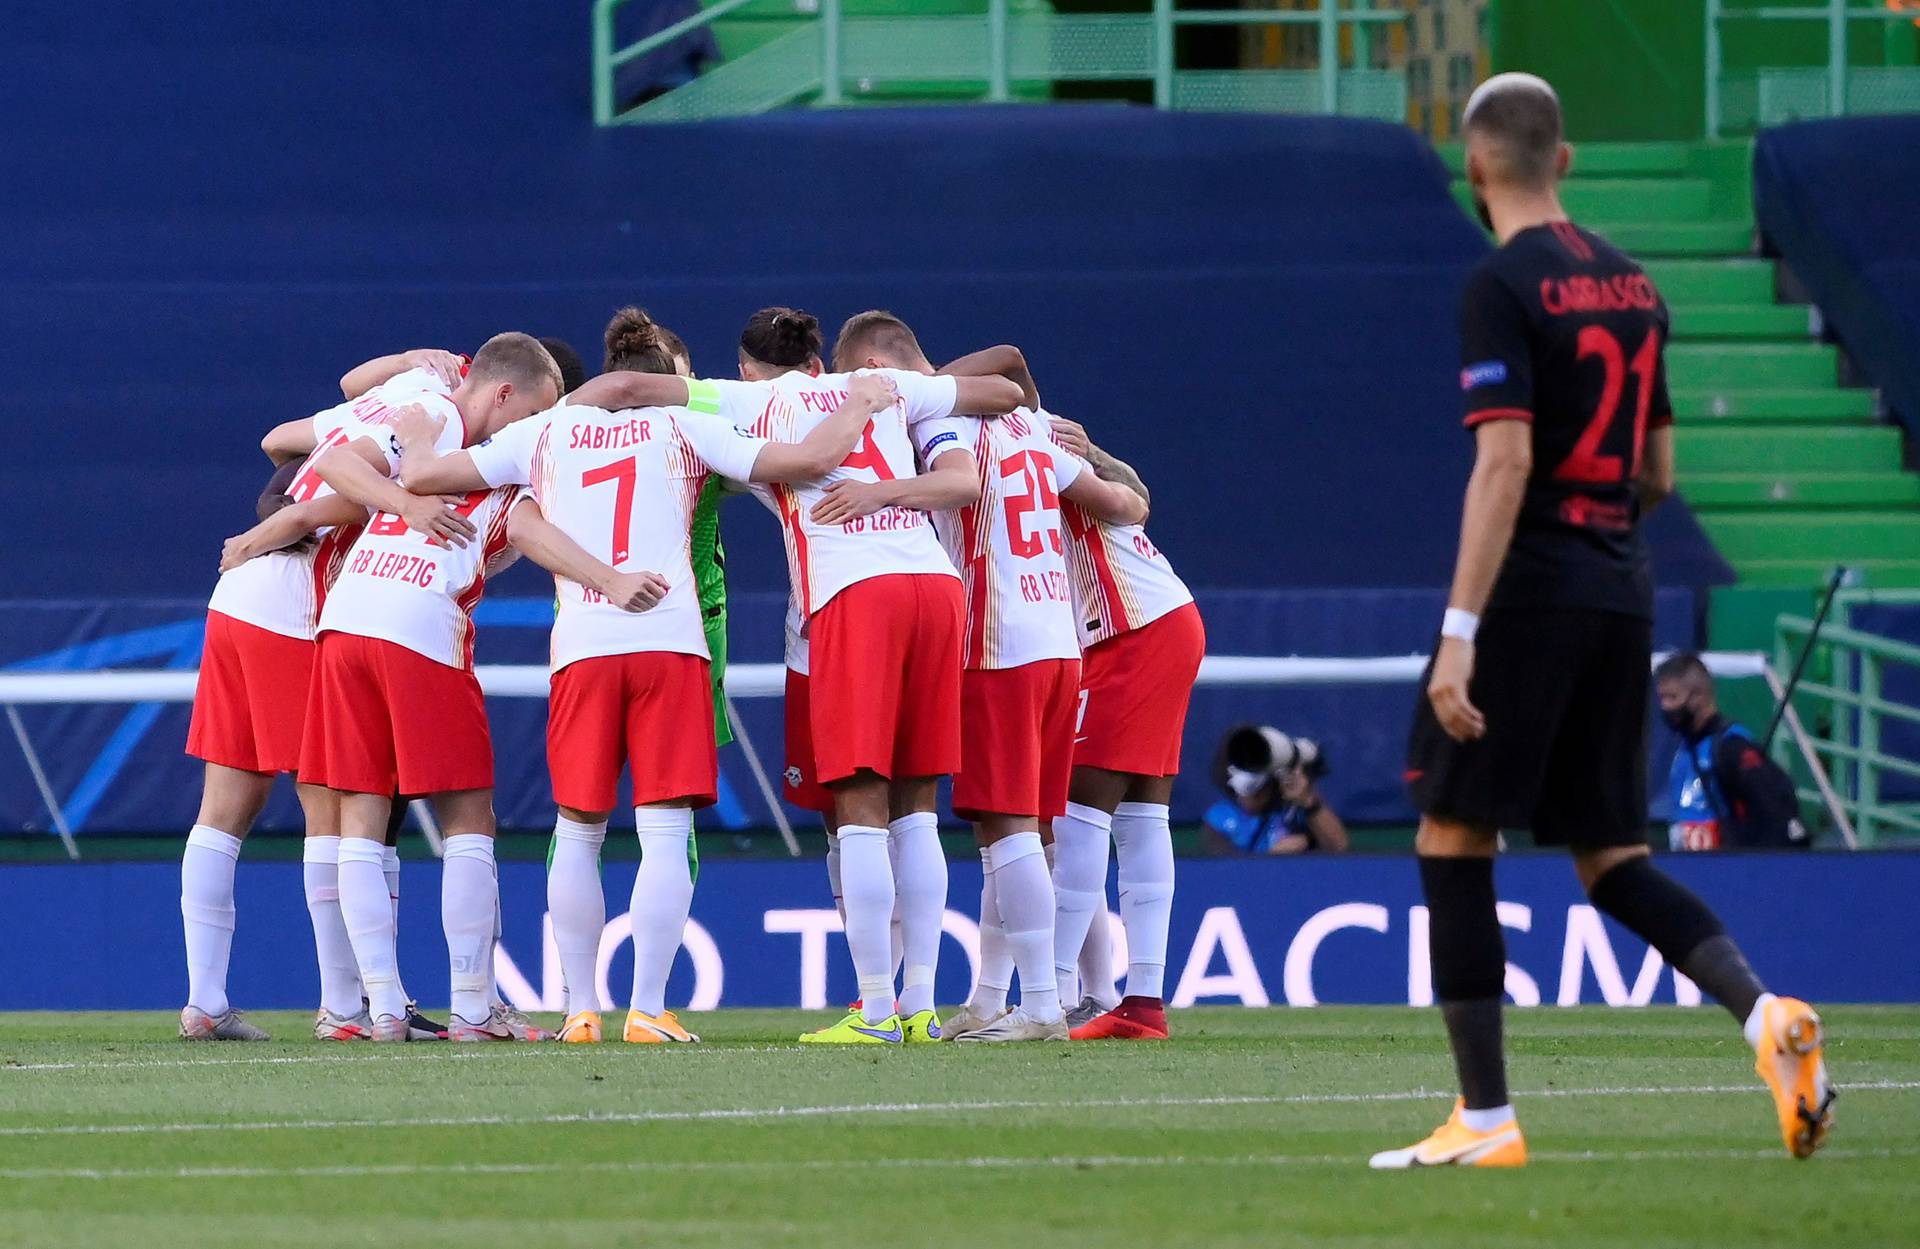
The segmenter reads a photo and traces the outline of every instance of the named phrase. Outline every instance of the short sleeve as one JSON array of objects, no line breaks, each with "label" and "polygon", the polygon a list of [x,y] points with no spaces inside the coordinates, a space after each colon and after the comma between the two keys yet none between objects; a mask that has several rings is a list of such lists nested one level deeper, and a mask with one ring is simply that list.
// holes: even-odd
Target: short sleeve
[{"label": "short sleeve", "polygon": [[974,443],[974,436],[979,422],[974,418],[948,416],[930,419],[910,426],[910,433],[921,464],[930,469],[939,456],[953,450],[971,450]]},{"label": "short sleeve", "polygon": [[392,427],[382,423],[372,423],[356,419],[343,426],[340,431],[346,443],[350,444],[363,439],[367,440],[385,460],[387,476],[392,477],[397,474],[402,452]]},{"label": "short sleeve", "polygon": [[743,431],[773,437],[776,432],[765,426],[771,418],[778,392],[768,383],[721,379],[688,379],[689,399],[687,409],[695,413],[719,418]]},{"label": "short sleeve", "polygon": [[1091,468],[1086,461],[1062,448],[1056,446],[1053,455],[1053,465],[1056,490],[1064,491],[1072,487],[1082,474]]},{"label": "short sleeve", "polygon": [[1491,420],[1533,420],[1532,357],[1527,313],[1518,299],[1494,270],[1482,266],[1470,279],[1463,301],[1461,317],[1462,362],[1460,381],[1463,398],[1464,423],[1469,429]]},{"label": "short sleeve", "polygon": [[532,483],[534,453],[540,440],[546,434],[551,422],[551,415],[527,418],[510,424],[492,437],[467,450],[475,469],[491,489],[510,484],[525,485]]},{"label": "short sleeve", "polygon": [[1089,462],[1062,446],[1052,431],[1052,423],[1057,417],[1043,407],[1033,409],[1031,419],[1039,436],[1049,443],[1053,450],[1056,487],[1061,490],[1069,488],[1083,472],[1092,471]]},{"label": "short sleeve", "polygon": [[912,426],[924,421],[944,418],[953,414],[957,401],[957,380],[950,376],[931,376],[904,370],[886,369],[879,371],[893,381],[903,404],[908,425]]},{"label": "short sleeve", "polygon": [[721,415],[690,409],[672,411],[677,431],[698,457],[722,477],[740,481],[750,481],[755,463],[769,439],[748,434]]}]

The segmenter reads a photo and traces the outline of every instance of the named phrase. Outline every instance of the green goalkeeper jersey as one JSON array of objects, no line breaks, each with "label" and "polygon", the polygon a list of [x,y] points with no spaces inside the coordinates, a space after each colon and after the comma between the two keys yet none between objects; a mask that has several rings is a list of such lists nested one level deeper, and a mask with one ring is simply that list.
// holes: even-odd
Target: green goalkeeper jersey
[{"label": "green goalkeeper jersey", "polygon": [[724,679],[727,661],[727,594],[724,551],[720,535],[718,506],[728,493],[721,478],[710,475],[703,488],[692,516],[690,535],[690,555],[704,631],[711,656],[711,676],[714,701],[716,745],[724,746],[733,740],[724,692]]}]

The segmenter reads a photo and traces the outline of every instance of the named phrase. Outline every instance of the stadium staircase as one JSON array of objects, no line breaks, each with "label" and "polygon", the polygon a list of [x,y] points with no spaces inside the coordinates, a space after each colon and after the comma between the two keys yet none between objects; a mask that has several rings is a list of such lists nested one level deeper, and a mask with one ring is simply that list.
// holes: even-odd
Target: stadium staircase
[{"label": "stadium staircase", "polygon": [[[1819,340],[1819,311],[1781,299],[1782,281],[1774,262],[1754,257],[1750,151],[1746,144],[1580,144],[1564,198],[1571,215],[1642,260],[1672,308],[1674,341],[1668,355],[1669,381],[1679,420],[1676,437],[1680,489],[1745,586],[1795,588],[1816,584],[1837,563],[1858,569],[1874,585],[1920,585],[1920,477],[1902,470],[1901,430],[1880,420],[1873,391],[1843,384],[1843,363],[1834,347]],[[1443,153],[1454,173],[1457,198],[1470,207],[1457,146]]]}]

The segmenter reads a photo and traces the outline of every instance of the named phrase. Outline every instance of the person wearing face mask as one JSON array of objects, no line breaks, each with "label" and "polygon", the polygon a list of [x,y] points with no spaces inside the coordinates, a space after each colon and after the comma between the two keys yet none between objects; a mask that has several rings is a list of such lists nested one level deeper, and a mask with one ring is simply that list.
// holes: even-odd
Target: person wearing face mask
[{"label": "person wearing face mask", "polygon": [[1673,812],[1669,833],[1671,850],[1807,848],[1812,840],[1800,817],[1792,779],[1766,755],[1749,731],[1720,714],[1712,675],[1697,654],[1676,653],[1657,666],[1654,677],[1662,718],[1680,740],[1669,775],[1669,791]]},{"label": "person wearing face mask", "polygon": [[1211,771],[1215,784],[1226,795],[1202,816],[1209,852],[1225,854],[1295,854],[1313,851],[1341,852],[1350,848],[1345,824],[1318,792],[1317,783],[1330,770],[1319,745],[1309,739],[1291,737],[1270,726],[1244,724],[1233,727],[1223,740]]}]

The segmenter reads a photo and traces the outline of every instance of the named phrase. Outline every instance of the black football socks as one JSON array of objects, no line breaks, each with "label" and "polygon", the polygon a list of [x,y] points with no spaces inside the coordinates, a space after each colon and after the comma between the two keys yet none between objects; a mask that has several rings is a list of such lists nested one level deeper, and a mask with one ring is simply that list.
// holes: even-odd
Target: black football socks
[{"label": "black football socks", "polygon": [[1502,1018],[1505,966],[1504,941],[1497,914],[1491,857],[1420,857],[1419,862],[1423,889],[1429,913],[1429,950],[1433,987],[1445,1021],[1466,1110],[1501,1108],[1509,1102],[1504,1061]]},{"label": "black football socks", "polygon": [[1595,881],[1588,893],[1595,906],[1647,942],[1674,968],[1692,980],[1744,1023],[1765,988],[1712,911],[1692,892],[1658,869],[1647,856],[1634,856],[1612,868]]}]

